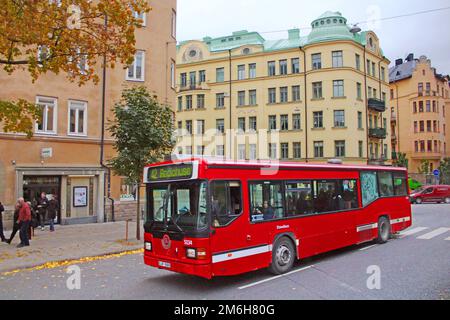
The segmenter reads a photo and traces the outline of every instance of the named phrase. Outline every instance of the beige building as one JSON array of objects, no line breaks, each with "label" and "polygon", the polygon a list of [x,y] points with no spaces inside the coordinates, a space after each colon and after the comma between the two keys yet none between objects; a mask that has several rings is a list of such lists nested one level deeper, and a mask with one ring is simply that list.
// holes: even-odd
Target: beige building
[{"label": "beige building", "polygon": [[[124,219],[130,214],[134,217],[135,205],[132,187],[125,185],[124,180],[109,173],[109,169],[104,166],[114,155],[113,142],[107,130],[102,141],[102,123],[107,123],[112,117],[112,108],[115,102],[119,100],[123,89],[138,85],[144,85],[154,94],[161,103],[173,105],[175,101],[174,83],[176,47],[176,0],[148,0],[153,10],[143,16],[143,28],[136,30],[136,45],[137,51],[134,63],[127,68],[119,65],[114,69],[106,69],[106,78],[102,79],[102,71],[100,66],[98,72],[101,78],[99,85],[89,83],[81,87],[68,81],[64,75],[55,75],[50,73],[41,77],[33,84],[28,73],[19,71],[10,76],[0,70],[0,99],[9,100],[24,99],[35,102],[43,107],[43,122],[36,124],[34,137],[30,140],[21,134],[6,133],[0,132],[0,199],[6,206],[7,211],[11,212],[16,199],[21,196],[31,201],[42,191],[58,196],[61,206],[61,211],[57,221],[61,223],[78,223],[111,221],[113,212],[111,204],[115,204],[115,220]],[[102,88],[105,83],[105,116],[103,117]]]},{"label": "beige building", "polygon": [[411,173],[419,173],[419,169],[424,161],[428,161],[430,165],[430,172],[439,167],[440,160],[450,156],[447,147],[450,143],[450,136],[447,131],[450,125],[450,111],[449,76],[444,76],[437,73],[436,69],[432,67],[431,62],[425,55],[417,59],[411,53],[405,60],[401,59],[396,60],[396,65],[390,69],[390,89],[392,120],[392,148],[395,153],[405,153],[409,163],[409,169]]},{"label": "beige building", "polygon": [[179,130],[177,154],[200,154],[230,157],[234,159],[279,159],[291,161],[325,162],[330,159],[340,158],[347,163],[390,163],[391,154],[389,125],[391,113],[385,112],[389,99],[388,66],[390,62],[383,54],[380,41],[374,32],[349,27],[345,18],[338,12],[326,12],[310,24],[312,28],[308,35],[301,36],[298,29],[289,30],[287,39],[267,40],[257,32],[239,31],[223,37],[181,42],[177,48],[177,125]]}]

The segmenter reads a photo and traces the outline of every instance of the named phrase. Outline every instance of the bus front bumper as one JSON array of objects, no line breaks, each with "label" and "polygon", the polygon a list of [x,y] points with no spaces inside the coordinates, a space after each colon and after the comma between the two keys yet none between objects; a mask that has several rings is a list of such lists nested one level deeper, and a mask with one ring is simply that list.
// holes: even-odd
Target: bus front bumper
[{"label": "bus front bumper", "polygon": [[194,264],[186,263],[174,260],[161,257],[156,257],[145,253],[144,256],[144,264],[160,269],[179,273],[192,275],[197,276],[208,279],[212,279],[212,272],[210,264]]}]

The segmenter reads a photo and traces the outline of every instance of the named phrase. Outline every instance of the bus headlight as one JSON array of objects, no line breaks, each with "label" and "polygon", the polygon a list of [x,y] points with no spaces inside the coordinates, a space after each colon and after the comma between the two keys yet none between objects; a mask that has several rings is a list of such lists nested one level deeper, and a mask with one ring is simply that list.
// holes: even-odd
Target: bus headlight
[{"label": "bus headlight", "polygon": [[194,259],[196,258],[197,254],[196,249],[191,248],[187,248],[186,250],[186,254],[187,258]]},{"label": "bus headlight", "polygon": [[145,242],[145,250],[148,251],[152,251],[152,243],[150,242]]}]

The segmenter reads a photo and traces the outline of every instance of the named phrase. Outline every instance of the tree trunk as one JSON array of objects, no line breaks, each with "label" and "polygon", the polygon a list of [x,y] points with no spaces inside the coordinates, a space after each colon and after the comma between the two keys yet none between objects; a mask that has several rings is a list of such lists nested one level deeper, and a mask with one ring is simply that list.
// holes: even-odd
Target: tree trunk
[{"label": "tree trunk", "polygon": [[137,194],[136,198],[137,198],[137,215],[136,224],[137,222],[136,229],[136,239],[139,240],[140,240],[141,236],[140,238],[140,182],[138,182],[137,185],[136,194]]}]

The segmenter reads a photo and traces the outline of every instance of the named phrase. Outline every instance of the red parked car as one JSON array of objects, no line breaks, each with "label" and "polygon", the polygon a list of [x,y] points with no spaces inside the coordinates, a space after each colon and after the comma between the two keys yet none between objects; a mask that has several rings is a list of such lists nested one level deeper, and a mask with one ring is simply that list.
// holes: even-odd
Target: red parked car
[{"label": "red parked car", "polygon": [[412,202],[417,204],[434,202],[435,203],[445,203],[450,204],[450,186],[446,185],[436,185],[434,186],[425,186],[416,190],[411,193],[410,197]]}]

